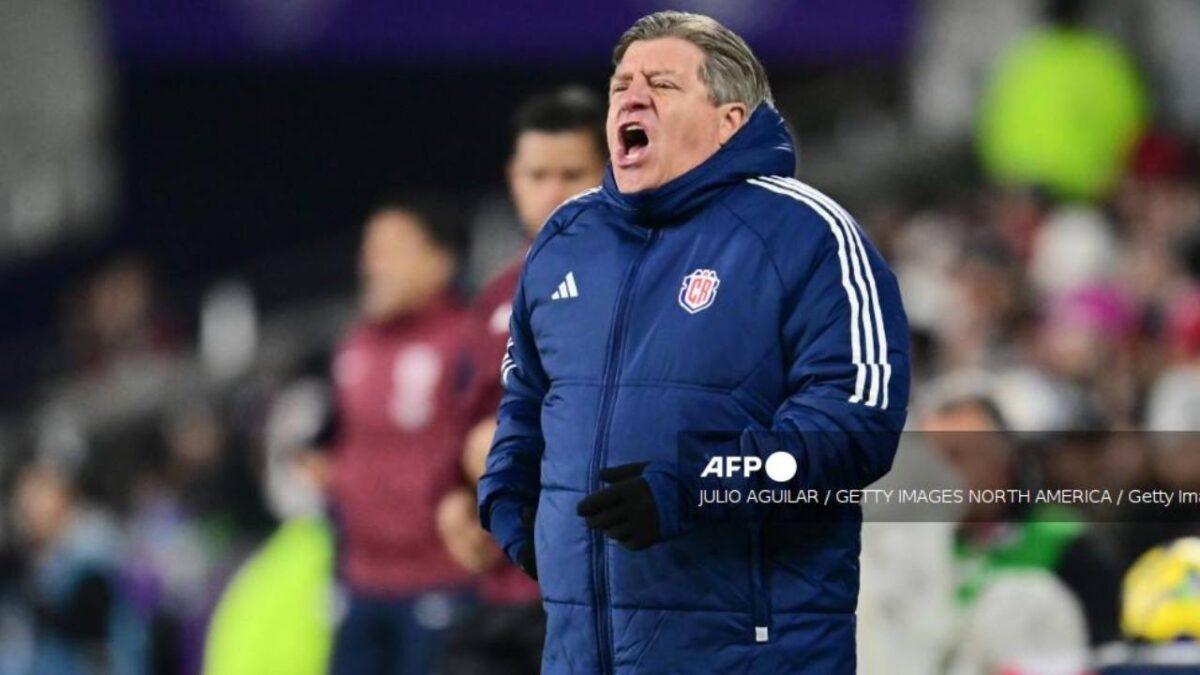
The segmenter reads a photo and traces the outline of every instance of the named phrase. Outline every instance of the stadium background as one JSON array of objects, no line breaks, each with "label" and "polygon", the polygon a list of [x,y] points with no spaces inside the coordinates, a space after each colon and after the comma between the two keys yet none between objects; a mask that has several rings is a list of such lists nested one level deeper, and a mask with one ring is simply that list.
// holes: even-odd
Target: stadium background
[{"label": "stadium background", "polygon": [[[663,7],[640,0],[602,3],[338,0],[181,0],[168,6],[146,0],[13,0],[0,6],[0,369],[0,495],[4,502],[0,673],[17,672],[36,632],[16,589],[37,559],[13,503],[30,464],[50,466],[80,488],[81,502],[115,543],[134,606],[153,616],[151,633],[166,646],[159,672],[196,672],[211,610],[234,570],[276,527],[282,511],[268,488],[268,421],[283,392],[326,371],[330,346],[354,313],[355,257],[363,220],[377,195],[393,187],[436,195],[472,224],[474,243],[462,285],[469,294],[524,245],[505,195],[503,168],[511,143],[509,115],[527,95],[573,82],[604,91],[613,41],[639,15]],[[799,176],[846,202],[888,257],[901,279],[916,344],[914,394],[919,407],[963,391],[989,393],[1013,426],[1031,429],[1200,429],[1200,76],[1200,3],[1178,0],[1053,3],[1100,49],[1039,53],[1046,69],[1067,68],[1099,122],[1036,78],[1000,77],[1014,52],[1047,23],[1048,2],[954,0],[698,0],[673,7],[711,13],[745,36],[767,67],[780,109],[793,124],[800,148]],[[1160,484],[1152,448],[1120,455],[1082,452],[1037,460],[1052,480],[1102,473],[1112,485]],[[1021,143],[1029,137],[1054,138],[1030,164]],[[1185,461],[1171,465],[1177,477],[1200,489],[1200,474]],[[1123,568],[1141,551],[1118,550]]]}]

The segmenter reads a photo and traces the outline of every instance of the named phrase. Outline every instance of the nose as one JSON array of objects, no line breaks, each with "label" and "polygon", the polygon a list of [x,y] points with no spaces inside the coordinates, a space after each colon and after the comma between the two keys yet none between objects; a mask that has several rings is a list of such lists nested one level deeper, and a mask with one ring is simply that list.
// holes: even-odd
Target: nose
[{"label": "nose", "polygon": [[573,195],[572,189],[565,180],[559,180],[550,192],[550,201],[554,207],[564,202]]},{"label": "nose", "polygon": [[649,107],[651,99],[648,83],[638,78],[636,78],[629,83],[621,98],[620,108],[622,112],[639,110]]}]

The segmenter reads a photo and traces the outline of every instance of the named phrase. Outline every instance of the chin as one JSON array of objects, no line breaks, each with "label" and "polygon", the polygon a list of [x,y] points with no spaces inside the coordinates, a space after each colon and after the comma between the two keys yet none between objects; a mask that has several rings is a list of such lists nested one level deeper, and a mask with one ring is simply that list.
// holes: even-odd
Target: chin
[{"label": "chin", "polygon": [[615,173],[616,181],[621,192],[626,193],[635,193],[658,187],[662,182],[655,181],[651,176],[647,175],[645,170],[640,168],[628,171]]}]

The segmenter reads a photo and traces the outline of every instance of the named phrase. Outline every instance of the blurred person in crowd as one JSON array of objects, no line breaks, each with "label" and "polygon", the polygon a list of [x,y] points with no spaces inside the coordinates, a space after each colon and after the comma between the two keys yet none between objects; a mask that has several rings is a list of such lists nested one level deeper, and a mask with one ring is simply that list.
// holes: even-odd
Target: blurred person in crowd
[{"label": "blurred person in crowd", "polygon": [[429,671],[447,628],[468,604],[469,573],[453,561],[439,537],[435,523],[436,507],[446,492],[462,482],[461,458],[466,429],[465,396],[470,375],[468,318],[451,289],[467,232],[439,203],[414,197],[386,199],[371,212],[364,230],[360,257],[361,317],[339,344],[333,366],[337,421],[331,440],[330,493],[339,531],[338,573],[346,592],[346,612],[336,632],[332,669],[337,675],[376,672],[415,674]]},{"label": "blurred person in crowd", "polygon": [[954,259],[937,278],[943,282],[940,312],[932,319],[934,334],[938,341],[936,368],[945,369],[1002,367],[1018,359],[1028,330],[1030,310],[1028,292],[1019,264],[1010,247],[1001,238],[988,231],[965,236],[955,251]]},{"label": "blurred person in crowd", "polygon": [[[849,507],[838,520],[817,524],[774,521],[753,508],[735,522],[695,522],[683,505],[694,504],[701,472],[681,461],[681,431],[723,429],[742,442],[716,452],[775,457],[800,468],[786,488],[862,488],[888,472],[908,409],[908,328],[893,275],[855,220],[830,198],[794,179],[796,152],[785,122],[774,106],[765,71],[744,40],[708,16],[668,11],[644,16],[620,37],[614,53],[607,122],[610,162],[602,188],[584,192],[555,211],[530,249],[514,298],[497,431],[479,487],[480,517],[511,559],[539,580],[548,617],[544,672],[743,672],[846,673],[853,672],[861,511]],[[804,442],[802,434],[821,429],[821,442]]]},{"label": "blurred person in crowd", "polygon": [[108,263],[91,277],[75,303],[70,303],[65,326],[68,349],[79,372],[98,378],[109,376],[126,366],[143,367],[149,361],[173,358],[182,346],[182,336],[169,318],[162,315],[157,305],[155,277],[148,263],[137,255],[123,255]]},{"label": "blurred person in crowd", "polygon": [[257,486],[216,405],[204,400],[193,400],[167,410],[163,416],[159,451],[133,480],[128,549],[123,568],[139,610],[152,621],[151,659],[157,669],[193,675],[200,671],[204,634],[217,594],[250,543],[261,535],[263,515]]},{"label": "blurred person in crowd", "polygon": [[[974,500],[967,505],[955,536],[954,554],[960,574],[956,597],[963,608],[970,608],[997,577],[1012,571],[1041,570],[1049,573],[1070,592],[1079,605],[1086,620],[1086,637],[1091,644],[1101,644],[1117,637],[1117,600],[1118,572],[1109,553],[1070,507],[1053,504],[1014,504],[1006,500]],[[932,443],[961,476],[967,490],[1037,489],[1030,461],[1023,456],[989,387],[984,383],[974,390],[949,388],[934,399],[920,425]]]},{"label": "blurred person in crowd", "polygon": [[[1175,272],[1169,286],[1161,294],[1160,317],[1161,321],[1159,337],[1165,349],[1164,359],[1167,372],[1200,368],[1200,211],[1195,220],[1188,229],[1175,240],[1172,246],[1171,267]],[[1200,181],[1197,181],[1197,190],[1200,195]]]},{"label": "blurred person in crowd", "polygon": [[[1165,370],[1154,382],[1147,401],[1145,425],[1151,449],[1151,464],[1154,480],[1152,487],[1174,490],[1200,491],[1200,364],[1193,363]],[[1151,507],[1133,511],[1142,520],[1135,525],[1138,545],[1133,552],[1140,553],[1152,546],[1185,536],[1200,536],[1200,505],[1179,504],[1167,510]]]},{"label": "blurred person in crowd", "polygon": [[[889,499],[865,504],[861,556],[861,590],[857,609],[858,673],[888,673],[892,675],[925,675],[942,672],[951,646],[958,637],[960,621],[955,594],[954,532],[963,506],[957,504],[937,503],[917,505],[901,504]],[[870,487],[879,490],[960,490],[963,482],[949,464],[921,435],[910,430],[903,437],[891,472]]]},{"label": "blurred person in crowd", "polygon": [[1127,429],[1134,427],[1139,390],[1136,350],[1141,333],[1141,316],[1138,308],[1121,286],[1110,284],[1082,286],[1046,302],[1033,358],[1051,373],[1065,378],[1088,392],[1100,408],[1108,426]]},{"label": "blurred person in crowd", "polygon": [[1187,289],[1179,287],[1181,280],[1191,277],[1193,287],[1200,274],[1188,271],[1188,242],[1194,240],[1200,232],[1200,158],[1195,141],[1161,129],[1153,129],[1143,136],[1131,156],[1127,170],[1113,201],[1113,210],[1123,227],[1127,249],[1122,269],[1130,290],[1140,303],[1161,311],[1163,303],[1170,305],[1175,295]]},{"label": "blurred person in crowd", "polygon": [[18,538],[17,558],[20,570],[5,600],[11,604],[5,613],[23,614],[31,630],[26,643],[8,633],[0,647],[0,672],[33,675],[83,675],[100,672],[125,674],[145,672],[146,644],[145,628],[126,600],[118,577],[122,540],[111,517],[83,501],[66,469],[37,461],[23,469],[17,477],[12,498],[12,518]]},{"label": "blurred person in crowd", "polygon": [[983,165],[992,180],[1003,186],[1036,185],[1049,189],[1061,199],[1100,199],[1116,185],[1126,158],[1145,122],[1148,106],[1141,82],[1128,54],[1118,43],[1082,24],[1082,0],[1053,0],[1047,4],[1048,24],[1019,39],[1003,53],[981,99],[976,141]]},{"label": "blurred person in crowd", "polygon": [[[439,526],[449,551],[461,565],[475,572],[486,572],[478,585],[484,605],[464,621],[449,644],[443,670],[448,673],[534,673],[539,670],[545,618],[537,585],[506,559],[489,535],[480,528],[474,485],[482,473],[496,425],[496,411],[503,393],[500,381],[501,364],[506,346],[513,299],[524,255],[488,283],[475,300],[476,361],[471,408],[475,424],[468,437],[463,459],[464,473],[470,484],[448,494],[439,509]],[[515,111],[513,148],[506,172],[511,197],[528,238],[532,240],[553,210],[570,197],[601,183],[607,154],[603,131],[604,111],[601,101],[591,92],[576,86],[532,97]]]}]

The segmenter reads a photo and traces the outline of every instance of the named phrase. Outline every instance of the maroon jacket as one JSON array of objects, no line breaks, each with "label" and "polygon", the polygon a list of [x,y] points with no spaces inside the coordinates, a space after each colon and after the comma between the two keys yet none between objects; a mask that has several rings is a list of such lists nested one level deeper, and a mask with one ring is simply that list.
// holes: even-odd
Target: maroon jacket
[{"label": "maroon jacket", "polygon": [[332,494],[341,529],[341,575],[353,591],[403,597],[432,589],[468,585],[470,576],[452,561],[441,542],[435,523],[436,505],[448,489],[462,482],[460,460],[468,422],[465,408],[470,365],[467,338],[468,316],[448,293],[417,312],[380,325],[360,321],[343,339],[334,362],[338,423],[334,440]]},{"label": "maroon jacket", "polygon": [[[507,347],[512,302],[524,261],[522,257],[493,278],[477,296],[472,309],[476,326],[473,350],[475,362],[471,399],[472,421],[476,423],[489,417],[494,419],[503,393],[500,377],[500,366]],[[478,589],[484,600],[493,604],[512,604],[540,601],[539,586],[505,559],[501,565],[484,574],[479,580]]]}]

